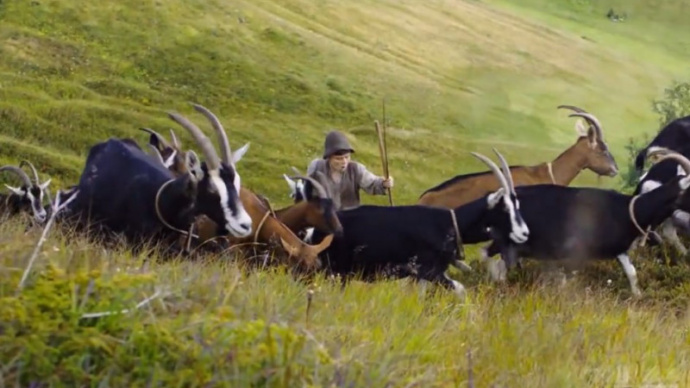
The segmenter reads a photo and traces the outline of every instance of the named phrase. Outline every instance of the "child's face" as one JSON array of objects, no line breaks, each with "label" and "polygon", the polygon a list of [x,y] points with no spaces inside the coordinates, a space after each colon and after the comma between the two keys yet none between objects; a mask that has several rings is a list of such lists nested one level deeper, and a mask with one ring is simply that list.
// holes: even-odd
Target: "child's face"
[{"label": "child's face", "polygon": [[333,155],[329,157],[329,162],[331,169],[342,172],[346,169],[351,159],[351,153],[350,152],[339,155]]}]

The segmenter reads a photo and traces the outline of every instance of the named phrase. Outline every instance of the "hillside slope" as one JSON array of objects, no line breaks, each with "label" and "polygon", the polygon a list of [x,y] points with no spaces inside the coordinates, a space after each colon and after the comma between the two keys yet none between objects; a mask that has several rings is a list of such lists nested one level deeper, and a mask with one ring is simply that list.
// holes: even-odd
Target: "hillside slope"
[{"label": "hillside slope", "polygon": [[[320,152],[324,133],[333,126],[350,132],[359,157],[375,171],[381,171],[372,120],[380,117],[383,97],[392,127],[389,132],[390,166],[397,183],[394,195],[398,203],[411,203],[425,189],[449,176],[483,167],[468,151],[488,152],[495,145],[514,163],[535,163],[552,158],[574,141],[573,120],[554,108],[561,103],[579,105],[597,114],[605,127],[605,135],[622,165],[622,146],[629,135],[656,130],[656,121],[649,109],[651,99],[684,70],[689,51],[668,42],[669,36],[682,36],[666,22],[679,12],[675,3],[645,7],[641,1],[624,2],[633,15],[624,23],[612,23],[604,17],[606,6],[586,7],[570,1],[485,2],[465,1],[426,2],[381,0],[356,2],[276,0],[222,2],[209,0],[174,1],[106,1],[95,3],[68,1],[0,2],[0,156],[2,163],[28,157],[64,185],[76,181],[89,146],[110,136],[131,136],[146,141],[138,127],[175,128],[189,145],[189,137],[164,115],[167,110],[178,110],[209,128],[186,102],[199,102],[216,112],[227,126],[234,148],[250,140],[253,146],[241,166],[247,185],[279,202],[286,199],[284,181],[279,177],[292,165],[303,167]],[[585,172],[575,184],[597,184],[592,172]],[[600,184],[618,184],[605,178]]]}]

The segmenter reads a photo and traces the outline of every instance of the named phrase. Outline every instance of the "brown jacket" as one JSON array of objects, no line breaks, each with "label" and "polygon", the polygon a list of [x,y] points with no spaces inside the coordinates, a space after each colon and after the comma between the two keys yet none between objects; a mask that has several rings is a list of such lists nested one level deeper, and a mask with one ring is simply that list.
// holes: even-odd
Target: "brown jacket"
[{"label": "brown jacket", "polygon": [[386,194],[386,190],[383,186],[383,178],[380,177],[367,170],[365,166],[355,161],[350,161],[347,168],[343,173],[340,182],[336,183],[332,178],[330,173],[330,169],[326,159],[314,159],[309,165],[307,169],[307,175],[312,176],[317,171],[321,171],[327,178],[327,182],[321,182],[331,194],[335,206],[337,210],[352,208],[360,205],[360,201],[359,190],[361,189],[371,195],[382,195]]}]

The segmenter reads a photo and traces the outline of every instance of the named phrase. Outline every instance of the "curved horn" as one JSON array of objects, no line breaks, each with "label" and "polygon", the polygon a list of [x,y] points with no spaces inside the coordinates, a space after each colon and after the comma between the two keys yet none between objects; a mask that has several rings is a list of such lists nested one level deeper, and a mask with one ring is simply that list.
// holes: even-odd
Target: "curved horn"
[{"label": "curved horn", "polygon": [[510,169],[508,164],[505,158],[494,148],[492,148],[494,152],[498,157],[501,163],[502,172],[506,179],[510,187],[510,190],[512,194],[517,195],[515,191],[514,183]]},{"label": "curved horn", "polygon": [[22,160],[19,166],[21,169],[24,165],[28,165],[31,170],[34,177],[35,183],[36,186],[40,186],[40,182],[39,177],[37,171],[34,166],[30,161],[26,160]]},{"label": "curved horn", "polygon": [[306,180],[312,183],[313,187],[317,190],[318,193],[320,198],[328,198],[328,196],[324,188],[318,181],[313,178],[305,176],[299,175],[294,175],[296,176],[291,176],[288,178],[295,179],[299,179]]},{"label": "curved horn", "polygon": [[[672,153],[673,151],[665,147],[656,146],[652,146],[647,149],[645,156],[647,159],[651,159],[658,158],[658,157]],[[652,162],[657,162],[654,160],[652,160]]]},{"label": "curved horn", "polygon": [[221,153],[223,157],[223,162],[231,166],[232,152],[229,143],[227,135],[222,125],[219,120],[211,111],[204,107],[198,104],[192,103],[193,107],[199,112],[203,114],[209,121],[216,132],[218,137],[221,149]]},{"label": "curved horn", "polygon": [[690,175],[690,161],[683,155],[669,149],[655,146],[650,148],[647,153],[647,157],[650,158],[659,157],[652,163],[656,163],[655,164],[667,159],[673,159],[677,161],[683,168],[686,172],[686,174]]},{"label": "curved horn", "polygon": [[173,130],[174,129],[170,129],[171,138],[174,146],[179,149],[180,148],[180,144]]},{"label": "curved horn", "polygon": [[506,193],[511,192],[510,188],[507,183],[506,178],[501,172],[498,167],[495,163],[485,156],[475,152],[471,152],[471,154],[480,160],[487,164],[494,173],[503,187],[506,191]]},{"label": "curved horn", "polygon": [[301,179],[310,181],[318,193],[320,198],[328,198],[329,196],[325,188],[315,179],[302,174],[296,167],[292,166],[291,168],[295,173],[296,175],[289,178],[296,179]]},{"label": "curved horn", "polygon": [[302,176],[305,175],[296,168],[297,167],[292,166],[291,165],[291,169],[296,173],[294,174]]},{"label": "curved horn", "polygon": [[20,168],[16,166],[8,165],[0,167],[0,172],[5,171],[10,171],[16,173],[20,177],[24,184],[27,188],[32,186],[32,185],[31,181],[26,173]]},{"label": "curved horn", "polygon": [[673,151],[665,147],[656,146],[652,146],[647,149],[645,154],[645,158],[652,160],[652,162],[656,162],[655,161],[654,159],[659,157],[660,156],[668,154],[672,152],[674,152]]},{"label": "curved horn", "polygon": [[569,105],[560,105],[556,108],[559,109],[567,109],[580,113],[587,113],[585,110],[575,106]]},{"label": "curved horn", "polygon": [[158,157],[156,158],[160,161],[161,165],[165,166],[165,162],[162,156],[159,151],[156,147],[149,143],[149,144],[146,145],[149,146],[153,152],[154,155]]},{"label": "curved horn", "polygon": [[598,138],[603,141],[603,136],[602,132],[601,125],[596,117],[595,117],[591,114],[582,112],[579,112],[571,114],[570,113],[569,117],[582,117],[590,123],[594,128],[596,132]]},{"label": "curved horn", "polygon": [[209,170],[218,170],[220,167],[220,160],[211,142],[203,133],[199,128],[183,116],[169,111],[168,116],[188,131],[192,136],[198,145],[199,145],[206,160]]},{"label": "curved horn", "polygon": [[146,132],[152,135],[157,137],[159,142],[165,147],[169,149],[170,145],[166,139],[161,135],[157,132],[149,128],[139,128],[139,130]]},{"label": "curved horn", "polygon": [[663,155],[658,159],[658,162],[660,162],[667,159],[673,159],[677,161],[683,168],[688,176],[689,174],[690,176],[690,162],[687,158],[680,154],[674,152],[669,154]]}]

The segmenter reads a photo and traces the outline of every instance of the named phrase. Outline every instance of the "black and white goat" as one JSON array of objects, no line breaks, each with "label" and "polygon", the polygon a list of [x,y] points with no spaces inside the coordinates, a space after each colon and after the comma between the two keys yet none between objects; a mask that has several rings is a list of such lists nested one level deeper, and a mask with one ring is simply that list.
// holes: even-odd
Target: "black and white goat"
[{"label": "black and white goat", "polygon": [[175,242],[181,233],[188,233],[196,215],[204,214],[215,222],[223,234],[230,234],[236,237],[246,237],[252,233],[252,220],[239,199],[240,177],[235,166],[243,154],[232,154],[227,141],[221,144],[223,155],[229,157],[221,160],[215,151],[211,142],[196,125],[177,113],[168,113],[169,117],[188,131],[202,150],[205,160],[201,165],[202,176],[198,178],[190,171],[177,177],[154,156],[147,154],[132,140],[110,139],[91,148],[77,188],[79,193],[69,208],[69,214],[83,224],[104,226],[107,231],[123,233],[127,240],[136,243],[152,240]]},{"label": "black and white goat", "polygon": [[[464,295],[464,287],[447,276],[445,272],[451,264],[467,271],[468,266],[461,261],[464,257],[463,244],[489,240],[486,229],[490,227],[517,243],[525,242],[530,233],[521,216],[510,172],[504,175],[494,163],[483,155],[471,153],[488,165],[501,183],[499,190],[452,210],[422,205],[392,206],[381,206],[363,205],[353,209],[337,211],[337,215],[343,227],[343,235],[335,238],[328,249],[321,254],[324,265],[331,274],[342,276],[343,280],[360,273],[363,280],[372,281],[377,275],[385,275],[396,278],[411,276],[417,280],[425,280],[455,291],[459,295]],[[328,233],[315,228],[313,236],[313,242],[319,242]]]},{"label": "black and white goat", "polygon": [[[3,210],[0,213],[6,214],[11,216],[23,212],[31,211],[34,221],[39,224],[43,224],[47,218],[47,214],[43,205],[45,193],[52,180],[50,178],[41,184],[35,167],[29,161],[22,161],[19,166],[8,165],[0,167],[0,172],[5,171],[15,173],[23,183],[19,186],[4,185],[10,190],[10,194],[0,194],[0,206]],[[29,177],[21,168],[25,164],[29,166],[32,171],[34,178],[33,184]]]},{"label": "black and white goat", "polygon": [[[640,178],[633,195],[637,195],[645,193],[655,189],[678,176],[684,176],[686,173],[676,159],[667,159],[660,162],[653,164],[648,171],[643,174]],[[687,233],[690,229],[690,213],[680,209],[673,211],[672,216],[662,222],[659,228],[661,236],[652,233],[650,237],[653,237],[650,242],[652,245],[660,243],[662,238],[670,242],[683,255],[687,254],[687,249],[680,240],[678,234],[679,229]],[[648,149],[648,153],[653,154],[661,150],[659,147],[653,146]],[[680,152],[683,156],[688,157],[690,153],[686,152]],[[643,237],[637,240],[641,242]]]},{"label": "black and white goat", "polygon": [[650,142],[647,146],[638,152],[635,161],[635,168],[638,173],[642,172],[647,155],[652,147],[660,147],[681,153],[687,157],[687,152],[683,152],[690,144],[690,116],[686,116],[674,120],[665,125]]},{"label": "black and white goat", "polygon": [[[647,227],[655,227],[672,215],[676,209],[690,210],[690,195],[686,190],[690,184],[690,176],[676,176],[659,187],[635,196],[627,195],[611,190],[592,188],[579,188],[550,185],[519,186],[516,191],[521,206],[520,210],[530,231],[530,236],[526,243],[515,243],[499,237],[488,246],[488,257],[500,253],[506,263],[507,268],[511,268],[518,257],[533,258],[539,260],[562,260],[567,259],[592,260],[617,258],[629,281],[632,293],[636,296],[641,295],[635,268],[630,261],[628,251],[635,239],[642,235]],[[670,159],[677,160],[686,172],[690,172],[690,161],[680,154],[667,150],[655,149],[654,154],[662,155],[659,161]]]}]

